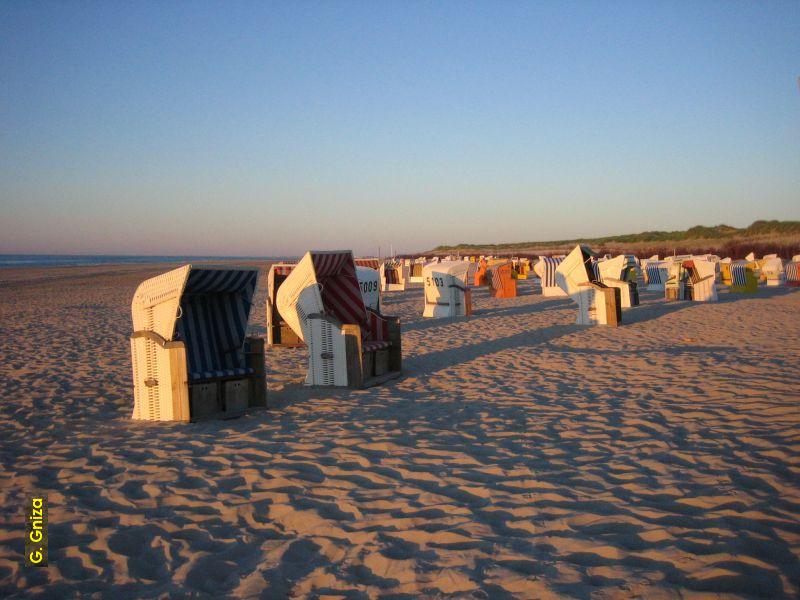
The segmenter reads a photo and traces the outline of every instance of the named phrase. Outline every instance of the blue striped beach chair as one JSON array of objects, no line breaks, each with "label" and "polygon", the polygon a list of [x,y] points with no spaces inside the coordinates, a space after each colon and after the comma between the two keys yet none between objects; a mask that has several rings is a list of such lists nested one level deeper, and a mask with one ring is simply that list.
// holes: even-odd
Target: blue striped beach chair
[{"label": "blue striped beach chair", "polygon": [[186,421],[218,416],[227,417],[238,416],[251,407],[266,407],[263,339],[246,337],[246,331],[258,277],[258,269],[187,265],[147,280],[137,288],[132,304],[134,332],[131,337],[134,384],[134,419]]},{"label": "blue striped beach chair", "polygon": [[728,290],[732,293],[753,293],[757,292],[758,286],[758,281],[753,262],[738,262],[730,264],[731,284]]},{"label": "blue striped beach chair", "polygon": [[534,272],[540,277],[542,293],[545,296],[565,296],[568,294],[556,283],[556,272],[564,257],[553,257],[539,256],[539,260],[534,267]]},{"label": "blue striped beach chair", "polygon": [[664,291],[666,282],[669,276],[668,271],[668,264],[664,261],[649,261],[646,265],[645,269],[647,276],[647,291]]}]

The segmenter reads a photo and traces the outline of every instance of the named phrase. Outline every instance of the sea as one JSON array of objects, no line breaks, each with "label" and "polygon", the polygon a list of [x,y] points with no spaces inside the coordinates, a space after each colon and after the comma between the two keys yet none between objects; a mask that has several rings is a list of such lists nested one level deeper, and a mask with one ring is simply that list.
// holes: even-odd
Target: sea
[{"label": "sea", "polygon": [[259,257],[217,256],[143,256],[121,255],[61,255],[27,254],[0,254],[0,268],[84,266],[111,264],[141,264],[173,262],[184,263],[205,263],[221,261],[228,262],[238,260],[249,262],[254,261],[278,261],[295,260],[295,257]]}]

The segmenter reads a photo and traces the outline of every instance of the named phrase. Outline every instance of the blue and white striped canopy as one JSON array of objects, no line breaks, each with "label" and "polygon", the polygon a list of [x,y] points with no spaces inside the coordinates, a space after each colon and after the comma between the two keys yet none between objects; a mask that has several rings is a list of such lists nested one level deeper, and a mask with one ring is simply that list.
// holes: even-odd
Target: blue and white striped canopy
[{"label": "blue and white striped canopy", "polygon": [[191,268],[180,302],[181,315],[177,322],[177,338],[186,344],[190,379],[195,380],[220,376],[245,374],[246,367],[242,350],[258,274],[257,270],[245,269],[229,269]]}]

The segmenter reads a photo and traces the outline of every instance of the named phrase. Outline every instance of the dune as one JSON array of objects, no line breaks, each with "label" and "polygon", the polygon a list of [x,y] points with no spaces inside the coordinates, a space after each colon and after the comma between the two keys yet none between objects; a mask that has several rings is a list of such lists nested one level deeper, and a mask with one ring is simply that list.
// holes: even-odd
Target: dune
[{"label": "dune", "polygon": [[[306,354],[303,348],[270,350],[267,354],[269,408],[234,420],[183,424],[134,422],[129,344],[131,296],[138,282],[168,268],[164,264],[0,270],[0,594],[4,597],[158,597],[184,594],[247,597],[463,597],[576,598],[793,597],[800,595],[800,291],[773,287],[748,297],[724,293],[715,304],[665,303],[655,294],[644,292],[642,305],[625,311],[621,328],[577,327],[571,300],[534,295],[534,281],[520,282],[519,297],[492,300],[484,289],[474,290],[475,315],[469,319],[423,319],[421,289],[384,295],[385,311],[403,318],[404,376],[369,390],[305,389]],[[32,491],[49,494],[49,567],[36,569],[22,566],[24,500]],[[265,288],[259,287],[249,333],[265,334]]]}]

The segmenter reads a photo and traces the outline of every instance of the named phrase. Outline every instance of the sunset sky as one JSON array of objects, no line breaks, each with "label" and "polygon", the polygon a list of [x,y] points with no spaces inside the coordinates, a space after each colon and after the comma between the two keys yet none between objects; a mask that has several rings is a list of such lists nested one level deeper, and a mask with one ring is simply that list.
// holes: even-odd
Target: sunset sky
[{"label": "sunset sky", "polygon": [[10,2],[0,4],[0,253],[52,253],[262,255],[298,254],[310,248],[351,248],[361,254],[424,250],[442,243],[546,240],[724,223],[741,227],[756,219],[800,219],[800,2],[230,2]]}]

